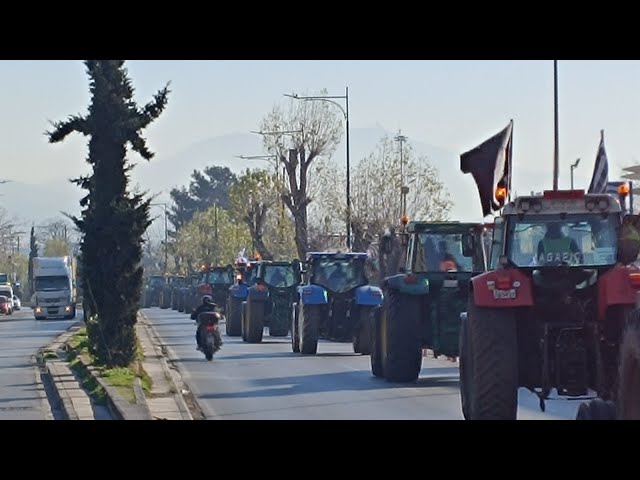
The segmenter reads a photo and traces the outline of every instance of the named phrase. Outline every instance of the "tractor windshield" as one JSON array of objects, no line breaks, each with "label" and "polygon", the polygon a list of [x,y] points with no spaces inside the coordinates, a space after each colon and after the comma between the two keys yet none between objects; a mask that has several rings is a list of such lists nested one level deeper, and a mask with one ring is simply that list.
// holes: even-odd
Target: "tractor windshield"
[{"label": "tractor windshield", "polygon": [[329,257],[317,259],[313,265],[313,274],[312,283],[322,286],[331,291],[337,293],[341,293],[346,292],[367,283],[367,279],[365,273],[365,262],[363,258],[342,258],[338,259]]},{"label": "tractor windshield", "polygon": [[281,288],[287,288],[296,284],[296,279],[294,273],[293,265],[265,265],[264,279],[265,283],[271,286]]},{"label": "tractor windshield", "polygon": [[417,237],[414,248],[414,262],[413,271],[417,273],[454,271],[463,272],[473,272],[473,258],[464,256],[462,245],[462,233],[448,233],[444,234],[436,233],[419,233]]},{"label": "tractor windshield", "polygon": [[593,267],[613,265],[616,261],[617,245],[617,236],[616,229],[619,224],[619,217],[615,214],[605,216],[593,214],[569,214],[564,216],[536,215],[528,215],[521,219],[515,217],[510,220],[508,226],[507,254],[510,260],[519,267],[536,266],[555,266],[560,265]]},{"label": "tractor windshield", "polygon": [[234,282],[233,272],[229,270],[211,270],[208,276],[207,283],[212,284],[233,284]]},{"label": "tractor windshield", "polygon": [[253,264],[254,265],[250,264],[251,265],[247,265],[243,274],[243,283],[247,284],[248,285],[253,285],[255,282],[255,280],[257,272],[257,265]]}]

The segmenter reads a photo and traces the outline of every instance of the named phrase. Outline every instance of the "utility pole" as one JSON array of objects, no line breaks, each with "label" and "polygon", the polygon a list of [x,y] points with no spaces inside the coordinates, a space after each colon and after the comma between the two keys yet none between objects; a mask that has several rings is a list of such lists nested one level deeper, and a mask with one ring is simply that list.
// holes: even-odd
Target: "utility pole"
[{"label": "utility pole", "polygon": [[214,215],[215,237],[215,253],[216,265],[218,265],[219,261],[219,253],[218,232],[218,206],[216,202],[214,205]]},{"label": "utility pole", "polygon": [[574,188],[574,169],[578,167],[580,160],[580,158],[576,158],[578,159],[574,163],[570,165],[570,176],[571,190],[575,189]]},{"label": "utility pole", "polygon": [[400,134],[400,130],[398,134],[394,139],[400,143],[400,169],[401,191],[401,196],[400,209],[401,211],[399,217],[406,214],[406,194],[408,191],[405,186],[404,182],[403,161],[403,145],[407,138],[406,136]]},{"label": "utility pole", "polygon": [[554,159],[553,186],[553,190],[558,190],[559,162],[559,136],[558,113],[558,79],[557,60],[554,60],[554,123],[555,127],[554,146]]},{"label": "utility pole", "polygon": [[164,208],[164,269],[164,273],[166,276],[168,265],[168,222],[167,203],[151,203],[150,206],[158,206]]}]

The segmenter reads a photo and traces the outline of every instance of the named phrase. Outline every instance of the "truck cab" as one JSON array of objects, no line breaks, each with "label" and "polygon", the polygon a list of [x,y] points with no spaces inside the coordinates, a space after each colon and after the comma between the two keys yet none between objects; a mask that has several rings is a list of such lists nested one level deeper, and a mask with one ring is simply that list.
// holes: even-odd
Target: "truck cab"
[{"label": "truck cab", "polygon": [[76,305],[73,260],[68,256],[63,257],[34,257],[33,262],[34,292],[34,315],[37,321],[51,318],[73,319],[76,315]]}]

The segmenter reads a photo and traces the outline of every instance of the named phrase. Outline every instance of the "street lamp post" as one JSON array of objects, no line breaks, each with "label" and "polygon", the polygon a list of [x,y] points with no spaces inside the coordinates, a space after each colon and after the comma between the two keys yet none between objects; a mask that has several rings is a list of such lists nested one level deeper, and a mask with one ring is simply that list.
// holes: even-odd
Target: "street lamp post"
[{"label": "street lamp post", "polygon": [[[346,230],[347,236],[347,247],[350,251],[352,246],[351,237],[351,209],[350,186],[350,165],[349,112],[348,87],[345,87],[345,95],[341,96],[299,96],[296,94],[283,94],[287,97],[309,101],[325,101],[333,104],[340,108],[344,116],[346,124],[346,192],[347,214]],[[336,102],[332,99],[345,99],[346,109]]]},{"label": "street lamp post", "polygon": [[570,167],[571,188],[573,191],[574,187],[574,169],[578,167],[580,160],[580,158],[578,158],[573,165],[572,163]]},{"label": "street lamp post", "polygon": [[[264,136],[269,135],[283,136],[281,135],[292,135],[297,133],[304,134],[303,126],[300,130],[275,131],[266,132],[262,131],[252,131],[250,132]],[[278,179],[278,175],[279,157],[278,155],[267,155],[263,156],[255,156],[251,158],[275,158],[276,180]],[[284,174],[282,180],[284,184]]]},{"label": "street lamp post", "polygon": [[168,273],[167,272],[168,262],[168,226],[167,221],[168,217],[167,210],[167,203],[151,203],[150,206],[160,206],[164,208],[164,274]]},{"label": "street lamp post", "polygon": [[398,134],[394,139],[400,143],[400,165],[401,187],[401,209],[400,216],[406,214],[406,196],[407,190],[404,183],[403,160],[403,145],[407,138],[406,136],[400,134],[400,130]]}]

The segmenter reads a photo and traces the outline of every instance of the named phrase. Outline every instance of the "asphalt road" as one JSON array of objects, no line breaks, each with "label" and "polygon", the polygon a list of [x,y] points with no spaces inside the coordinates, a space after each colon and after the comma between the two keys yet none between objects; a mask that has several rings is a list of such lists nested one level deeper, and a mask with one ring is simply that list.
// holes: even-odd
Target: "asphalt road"
[{"label": "asphalt road", "polygon": [[[445,360],[425,358],[419,380],[414,384],[394,384],[372,377],[369,357],[352,353],[351,344],[321,341],[317,356],[304,356],[292,353],[289,338],[272,338],[265,333],[262,344],[247,344],[237,337],[223,336],[224,345],[211,363],[195,348],[195,325],[188,315],[171,310],[152,308],[142,311],[153,324],[165,344],[177,358],[177,366],[185,382],[195,397],[207,419],[354,419],[452,419],[462,420],[457,364]],[[575,418],[579,402],[574,400],[554,399],[547,402],[546,413],[540,411],[537,397],[521,388],[518,419],[539,419],[554,420]]]},{"label": "asphalt road", "polygon": [[47,418],[47,414],[51,414],[46,398],[36,385],[36,368],[32,361],[32,357],[40,347],[44,346],[51,342],[54,338],[68,329],[75,320],[57,320],[35,321],[31,308],[25,307],[9,316],[0,314],[0,420],[42,420]]}]

